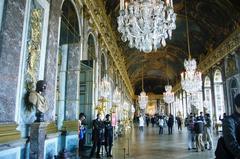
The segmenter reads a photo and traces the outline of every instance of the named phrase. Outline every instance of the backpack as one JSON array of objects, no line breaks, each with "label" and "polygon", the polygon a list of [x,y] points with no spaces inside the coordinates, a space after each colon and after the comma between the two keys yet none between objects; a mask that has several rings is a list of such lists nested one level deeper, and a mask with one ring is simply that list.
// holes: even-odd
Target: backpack
[{"label": "backpack", "polygon": [[226,147],[226,145],[225,145],[223,136],[222,136],[218,139],[217,146],[215,152],[216,159],[234,159],[234,157],[231,153]]},{"label": "backpack", "polygon": [[[232,159],[236,158],[234,156],[227,148],[224,141],[224,137],[222,135],[218,140],[215,152],[216,159]],[[235,118],[232,114],[231,118],[233,118],[235,123],[236,131],[237,129],[236,135],[239,130],[240,121],[237,121],[236,116]],[[238,142],[239,143],[240,143],[238,137],[236,137]]]}]

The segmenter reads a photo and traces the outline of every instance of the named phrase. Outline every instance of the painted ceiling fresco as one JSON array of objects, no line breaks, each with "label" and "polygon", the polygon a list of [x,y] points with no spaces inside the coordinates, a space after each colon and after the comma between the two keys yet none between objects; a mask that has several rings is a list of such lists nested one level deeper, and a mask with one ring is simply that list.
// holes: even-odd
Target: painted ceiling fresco
[{"label": "painted ceiling fresco", "polygon": [[[127,64],[127,69],[129,77],[136,94],[141,93],[141,87],[142,69],[143,67],[144,91],[159,94],[164,91],[164,87],[168,82],[174,86],[180,79],[180,73],[184,71],[183,60],[188,57],[187,49],[186,30],[184,0],[173,0],[174,5],[174,9],[177,14],[176,26],[176,30],[173,31],[173,35],[171,40],[167,40],[167,44],[166,47],[158,49],[157,52],[146,53],[140,52],[135,49],[130,49],[128,46],[128,42],[124,43],[120,38],[121,34],[117,32],[117,23],[116,19],[119,14],[119,0],[105,0],[105,4],[106,12],[111,20],[113,29],[118,37],[118,44],[120,48],[122,48]],[[215,48],[231,33],[240,25],[240,0],[186,0],[189,23],[189,31],[191,54],[193,58],[195,58],[199,62],[200,58]]]}]

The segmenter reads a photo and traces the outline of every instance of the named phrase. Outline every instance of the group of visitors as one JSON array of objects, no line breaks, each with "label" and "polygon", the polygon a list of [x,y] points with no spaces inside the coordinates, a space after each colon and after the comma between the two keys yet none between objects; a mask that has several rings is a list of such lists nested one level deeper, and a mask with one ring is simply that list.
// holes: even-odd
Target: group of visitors
[{"label": "group of visitors", "polygon": [[[146,121],[147,128],[148,127],[150,120],[153,128],[155,124],[156,125],[160,126],[159,127],[159,134],[163,134],[163,130],[167,125],[168,129],[168,134],[172,134],[173,131],[174,119],[173,115],[171,113],[169,116],[161,114],[162,115],[157,115],[149,117],[149,115],[146,115],[145,118],[145,122],[144,121],[144,116],[142,115],[140,115],[138,119],[139,125],[139,129],[142,133],[143,132],[144,124]],[[181,122],[182,122],[180,117],[178,117],[177,122],[179,129],[181,129]]]},{"label": "group of visitors", "polygon": [[[102,145],[104,145],[106,153],[107,153],[107,157],[112,157],[111,150],[112,150],[113,138],[113,127],[110,118],[110,114],[108,114],[105,116],[105,120],[102,119],[102,114],[98,113],[100,114],[97,114],[97,118],[94,120],[93,121],[92,136],[92,140],[93,144],[89,158],[92,158],[97,148],[96,157],[97,158],[101,158],[100,155],[100,150]],[[86,117],[84,114],[85,113],[80,113],[79,118],[79,141],[79,151],[83,150],[83,146],[85,141],[85,133],[86,131],[83,125],[84,124],[82,124]]]},{"label": "group of visitors", "polygon": [[211,131],[212,123],[210,116],[210,114],[206,113],[204,116],[202,111],[199,116],[194,115],[196,114],[190,113],[190,114],[185,120],[185,126],[187,127],[188,133],[188,150],[195,149],[196,149],[197,153],[199,151],[203,151],[206,149],[211,150],[212,148],[212,135]]},{"label": "group of visitors", "polygon": [[[223,119],[221,118],[222,123],[223,127],[223,135],[218,141],[217,147],[215,153],[217,159],[236,158],[240,158],[240,134],[239,136],[240,128],[240,94],[235,97],[234,104],[235,102],[234,112],[230,117],[225,114]],[[212,150],[213,146],[212,135],[212,121],[209,113],[200,112],[199,116],[195,115],[194,113],[190,113],[185,120],[185,125],[187,129],[188,137],[188,150],[195,149],[196,152],[205,151],[205,149]],[[102,115],[98,113],[97,119],[93,120],[93,132],[92,136],[93,146],[91,150],[90,159],[94,154],[97,147],[96,158],[100,158],[100,149],[103,144],[108,157],[112,157],[111,153],[113,138],[113,127],[112,127],[109,114],[106,115],[106,119],[102,121]],[[142,132],[144,127],[144,122],[149,123],[147,122],[151,121],[153,128],[156,123],[159,125],[159,134],[163,134],[163,130],[166,124],[168,127],[168,134],[172,134],[172,129],[174,122],[174,118],[172,114],[168,115],[170,116],[162,115],[150,117],[139,116],[139,128]],[[86,117],[83,113],[80,113],[79,118],[79,150],[81,150],[85,140],[85,129],[83,123]],[[178,125],[178,130],[181,131],[182,129],[182,120],[180,116],[178,116],[175,118]]]}]

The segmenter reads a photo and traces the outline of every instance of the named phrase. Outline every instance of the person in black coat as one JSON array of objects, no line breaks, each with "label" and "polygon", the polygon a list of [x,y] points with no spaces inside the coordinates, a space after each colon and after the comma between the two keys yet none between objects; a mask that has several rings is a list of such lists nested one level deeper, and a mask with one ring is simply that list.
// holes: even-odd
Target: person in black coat
[{"label": "person in black coat", "polygon": [[92,136],[93,146],[91,150],[90,156],[88,157],[92,158],[97,146],[97,151],[96,158],[101,158],[99,152],[100,154],[100,151],[101,145],[104,140],[104,126],[105,128],[103,121],[101,119],[102,114],[101,116],[101,114],[97,114],[97,119],[93,120],[93,127]]},{"label": "person in black coat", "polygon": [[153,128],[155,123],[155,119],[154,115],[151,119],[152,126]]},{"label": "person in black coat", "polygon": [[108,113],[106,116],[106,120],[104,121],[105,129],[105,149],[107,153],[107,157],[112,157],[111,152],[113,140],[113,127],[110,120],[110,116]]},{"label": "person in black coat", "polygon": [[174,123],[174,119],[172,114],[171,113],[167,122],[168,130],[168,134],[172,134],[172,128]]}]

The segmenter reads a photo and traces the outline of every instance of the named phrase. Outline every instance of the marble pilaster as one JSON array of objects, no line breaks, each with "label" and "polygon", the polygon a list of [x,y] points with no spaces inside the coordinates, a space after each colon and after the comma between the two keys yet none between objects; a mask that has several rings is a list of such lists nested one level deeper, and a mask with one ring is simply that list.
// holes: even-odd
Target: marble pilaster
[{"label": "marble pilaster", "polygon": [[45,81],[46,79],[48,85],[47,86],[46,95],[48,100],[49,108],[48,112],[45,113],[44,116],[45,121],[53,121],[55,118],[55,113],[56,97],[56,93],[55,91],[56,85],[57,59],[59,50],[58,47],[58,34],[59,18],[61,15],[61,5],[63,0],[51,0],[50,3],[50,8],[49,19],[47,44],[46,53],[45,72]]},{"label": "marble pilaster", "polygon": [[[18,83],[18,73],[20,61],[20,53],[22,42],[22,36],[24,17],[24,13],[26,2],[26,0],[17,1],[13,0],[6,0],[4,6],[4,15],[2,21],[2,26],[0,34],[0,81],[1,85],[0,90],[0,122],[11,122],[15,121],[15,109],[16,99],[17,93],[16,95],[16,90]],[[19,14],[12,14],[17,13]]]},{"label": "marble pilaster", "polygon": [[44,157],[44,148],[46,135],[46,131],[48,123],[46,122],[36,122],[38,123],[34,123],[31,125],[30,140],[30,158],[33,159],[43,159]]},{"label": "marble pilaster", "polygon": [[67,74],[67,78],[66,97],[66,120],[73,120],[77,119],[79,110],[78,108],[79,106],[79,92],[80,78],[80,53],[79,44],[77,43],[75,44],[70,44],[68,50],[68,62],[67,66],[68,70]]}]

